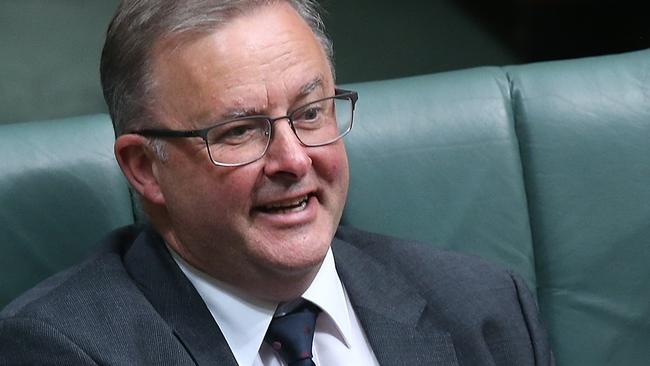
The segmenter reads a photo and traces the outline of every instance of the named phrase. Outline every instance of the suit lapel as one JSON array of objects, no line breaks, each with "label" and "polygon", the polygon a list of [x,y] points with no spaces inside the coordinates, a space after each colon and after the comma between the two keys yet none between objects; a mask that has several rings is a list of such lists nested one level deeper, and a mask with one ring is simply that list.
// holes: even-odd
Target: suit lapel
[{"label": "suit lapel", "polygon": [[347,242],[334,238],[333,249],[337,270],[345,287],[353,307],[363,326],[371,346],[380,364],[385,366],[396,365],[458,365],[450,334],[437,328],[432,322],[426,302],[408,282],[399,274]]},{"label": "suit lapel", "polygon": [[[449,333],[436,328],[430,319],[426,302],[402,276],[349,243],[335,238],[333,244],[333,249],[337,270],[349,296],[353,307],[364,329],[374,353],[380,364],[385,366],[418,365],[457,365],[453,344]],[[198,365],[220,365],[237,366],[236,361],[215,321],[195,289],[182,273],[165,248],[162,239],[151,228],[145,228],[124,256],[125,266],[143,293],[163,319],[169,324],[177,337]]]},{"label": "suit lapel", "polygon": [[160,236],[151,229],[147,227],[139,236],[125,255],[124,262],[127,269],[141,290],[159,314],[170,326],[177,337],[193,358],[198,365],[226,365],[237,366],[236,362],[225,339],[200,296],[189,281],[182,273],[167,251]]}]

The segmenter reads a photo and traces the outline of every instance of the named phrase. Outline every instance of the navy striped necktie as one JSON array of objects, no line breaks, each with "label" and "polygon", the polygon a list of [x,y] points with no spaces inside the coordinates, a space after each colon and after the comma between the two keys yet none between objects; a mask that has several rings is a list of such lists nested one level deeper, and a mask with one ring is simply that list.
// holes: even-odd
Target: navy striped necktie
[{"label": "navy striped necktie", "polygon": [[312,357],[312,347],[316,318],[320,312],[319,308],[308,302],[303,302],[293,310],[282,316],[274,317],[268,329],[264,339],[280,356],[288,366],[315,366]]}]

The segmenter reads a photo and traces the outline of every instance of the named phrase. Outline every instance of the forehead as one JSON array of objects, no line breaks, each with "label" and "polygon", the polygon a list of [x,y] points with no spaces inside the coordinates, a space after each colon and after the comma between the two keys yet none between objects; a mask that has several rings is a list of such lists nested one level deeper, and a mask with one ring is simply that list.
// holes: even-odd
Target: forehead
[{"label": "forehead", "polygon": [[[269,109],[284,103],[290,103],[291,99],[301,94],[309,84],[317,80],[322,90],[334,88],[328,60],[319,43],[309,27],[291,7],[283,2],[262,7],[237,17],[210,34],[176,40],[173,45],[162,43],[154,57],[154,75],[156,99],[166,107],[185,115],[180,117],[187,119],[189,113],[194,119],[214,118],[215,114],[227,108],[248,107],[259,109]],[[171,111],[164,111],[168,116]]]}]

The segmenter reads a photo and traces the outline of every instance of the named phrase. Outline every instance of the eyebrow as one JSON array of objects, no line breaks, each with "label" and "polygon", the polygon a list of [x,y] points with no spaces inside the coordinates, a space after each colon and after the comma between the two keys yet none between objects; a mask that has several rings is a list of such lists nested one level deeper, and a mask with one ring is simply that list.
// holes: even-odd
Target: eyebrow
[{"label": "eyebrow", "polygon": [[323,82],[321,76],[319,76],[307,83],[301,87],[299,97],[303,97],[310,94],[316,89],[319,87],[322,87]]},{"label": "eyebrow", "polygon": [[[221,116],[220,120],[228,120],[257,115],[261,115],[263,113],[258,109],[254,107],[252,108],[233,108],[228,110],[223,114]],[[323,85],[323,80],[321,76],[319,76],[304,84],[300,89],[300,91],[296,99],[302,98],[310,94]]]},{"label": "eyebrow", "polygon": [[231,109],[222,114],[220,120],[227,120],[256,115],[261,115],[262,113],[256,108],[235,108]]}]

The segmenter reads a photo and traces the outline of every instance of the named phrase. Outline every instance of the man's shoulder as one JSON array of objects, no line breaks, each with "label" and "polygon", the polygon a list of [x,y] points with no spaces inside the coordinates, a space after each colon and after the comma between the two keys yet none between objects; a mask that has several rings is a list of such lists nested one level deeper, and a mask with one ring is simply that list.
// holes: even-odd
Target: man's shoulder
[{"label": "man's shoulder", "polygon": [[12,317],[50,317],[59,318],[68,311],[73,315],[82,303],[86,305],[96,302],[107,302],[114,297],[115,291],[129,291],[135,289],[130,281],[122,262],[122,255],[137,235],[140,230],[133,226],[127,226],[111,232],[101,243],[96,252],[82,262],[53,275],[27,291],[7,305],[0,313],[0,320]]},{"label": "man's shoulder", "polygon": [[105,239],[97,253],[85,261],[44,281],[9,304],[0,314],[0,364],[191,364],[190,357],[177,340],[170,326],[157,311],[144,292],[144,287],[133,274],[134,265],[150,268],[151,262],[145,263],[148,258],[132,254],[145,244],[159,245],[150,241],[144,229],[131,226],[114,231]]},{"label": "man's shoulder", "polygon": [[376,233],[369,232],[346,226],[341,226],[337,232],[337,238],[352,245],[393,271],[407,278],[412,284],[427,287],[433,282],[437,283],[436,290],[451,288],[439,285],[447,283],[454,283],[453,292],[464,291],[469,292],[490,289],[497,287],[512,287],[513,273],[503,267],[475,255],[435,247],[430,244],[417,241],[403,239]]},{"label": "man's shoulder", "polygon": [[[546,336],[538,318],[535,301],[520,276],[510,271],[476,256],[438,249],[430,245],[362,231],[341,226],[333,245],[337,267],[341,265],[339,273],[353,301],[361,301],[362,305],[356,308],[362,316],[367,313],[366,309],[374,309],[372,314],[384,314],[388,317],[418,314],[418,327],[428,326],[451,337],[457,355],[462,364],[481,364],[489,360],[505,364],[533,364],[532,358],[538,358],[540,364],[551,364]],[[396,329],[391,326],[386,330],[393,333]],[[420,314],[413,309],[421,309]]]}]

